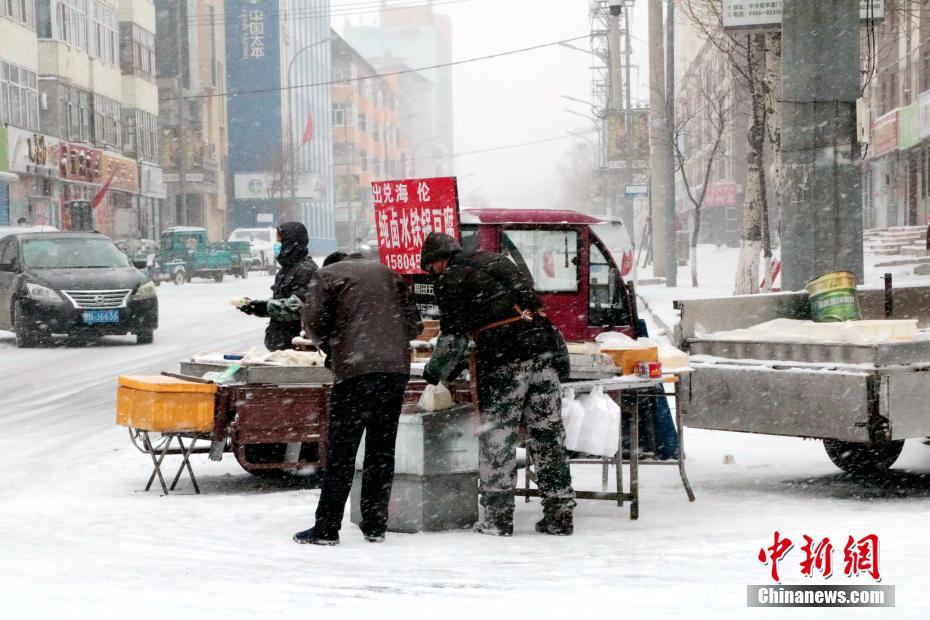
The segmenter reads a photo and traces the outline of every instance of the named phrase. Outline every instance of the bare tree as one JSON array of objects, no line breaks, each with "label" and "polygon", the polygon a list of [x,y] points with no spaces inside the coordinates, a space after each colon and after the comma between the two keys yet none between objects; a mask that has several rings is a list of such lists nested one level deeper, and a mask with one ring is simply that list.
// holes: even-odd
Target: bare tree
[{"label": "bare tree", "polygon": [[745,187],[741,231],[741,247],[734,290],[735,294],[758,293],[760,256],[763,248],[763,229],[767,228],[768,212],[764,158],[768,121],[767,106],[772,100],[766,94],[776,89],[772,85],[780,77],[767,70],[767,35],[763,33],[737,34],[724,31],[722,23],[722,0],[680,0],[683,11],[705,39],[712,43],[725,57],[737,86],[746,94],[751,112],[747,134],[747,177]]},{"label": "bare tree", "polygon": [[292,187],[296,182],[296,178],[291,169],[291,159],[284,150],[271,150],[266,159],[270,176],[268,191],[268,198],[272,199],[277,195],[282,209],[281,213],[282,221],[297,221],[297,211],[296,204],[290,198]]},{"label": "bare tree", "polygon": [[560,190],[556,200],[556,205],[563,209],[587,211],[594,200],[596,195],[600,193],[596,171],[596,164],[595,145],[583,141],[573,142],[570,149],[556,170],[560,180]]},{"label": "bare tree", "polygon": [[[685,192],[694,212],[690,244],[691,285],[698,287],[698,270],[697,247],[700,233],[702,209],[715,164],[723,154],[722,149],[724,140],[730,129],[734,114],[734,95],[731,81],[716,81],[711,63],[703,62],[683,78],[678,100],[684,99],[689,104],[679,103],[676,107],[676,124],[673,141],[677,170],[681,177]],[[701,140],[688,140],[701,151],[684,153],[682,147],[685,135],[700,134]]]}]

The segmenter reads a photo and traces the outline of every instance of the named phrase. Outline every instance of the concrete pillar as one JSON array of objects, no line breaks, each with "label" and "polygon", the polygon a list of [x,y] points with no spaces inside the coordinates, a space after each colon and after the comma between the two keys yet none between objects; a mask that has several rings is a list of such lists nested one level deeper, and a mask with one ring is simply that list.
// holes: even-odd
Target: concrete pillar
[{"label": "concrete pillar", "polygon": [[856,133],[856,103],[860,90],[859,55],[859,0],[784,0],[782,75],[783,120],[782,147],[786,182],[781,225],[782,259],[782,289],[801,290],[809,280],[826,272],[841,270],[854,272],[861,283],[863,276],[863,242],[859,155]]}]

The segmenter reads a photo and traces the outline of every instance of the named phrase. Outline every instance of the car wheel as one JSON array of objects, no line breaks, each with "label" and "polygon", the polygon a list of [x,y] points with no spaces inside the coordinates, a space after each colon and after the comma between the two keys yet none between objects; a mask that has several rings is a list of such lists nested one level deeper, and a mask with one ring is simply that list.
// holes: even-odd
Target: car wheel
[{"label": "car wheel", "polygon": [[34,331],[26,324],[26,320],[23,318],[24,314],[18,301],[14,307],[13,318],[13,323],[16,345],[19,348],[29,348],[34,347],[38,344],[39,340]]},{"label": "car wheel", "polygon": [[865,474],[886,472],[893,464],[900,454],[904,445],[904,440],[891,440],[869,444],[848,442],[831,439],[824,439],[823,444],[829,458],[837,467],[850,474]]},{"label": "car wheel", "polygon": [[213,276],[215,282],[219,283],[223,282],[224,276],[225,275],[221,272],[219,273],[215,273]]},{"label": "car wheel", "polygon": [[175,284],[179,286],[185,283],[186,279],[184,270],[179,269],[174,273],[173,280]]},{"label": "car wheel", "polygon": [[141,345],[142,344],[152,344],[154,341],[154,330],[150,329],[137,331],[136,334],[136,343]]}]

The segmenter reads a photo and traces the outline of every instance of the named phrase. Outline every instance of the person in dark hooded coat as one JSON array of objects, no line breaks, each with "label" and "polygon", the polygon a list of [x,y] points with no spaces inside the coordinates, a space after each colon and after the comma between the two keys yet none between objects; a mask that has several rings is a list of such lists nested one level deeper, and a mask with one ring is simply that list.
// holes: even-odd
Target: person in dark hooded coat
[{"label": "person in dark hooded coat", "polygon": [[292,342],[293,338],[300,335],[301,329],[300,311],[312,277],[318,269],[317,265],[309,254],[309,235],[304,225],[298,222],[285,222],[278,227],[277,232],[280,249],[277,255],[277,261],[281,267],[271,288],[273,297],[269,300],[251,300],[238,308],[245,313],[271,319],[265,333],[265,347],[271,351],[283,350],[293,348]]}]

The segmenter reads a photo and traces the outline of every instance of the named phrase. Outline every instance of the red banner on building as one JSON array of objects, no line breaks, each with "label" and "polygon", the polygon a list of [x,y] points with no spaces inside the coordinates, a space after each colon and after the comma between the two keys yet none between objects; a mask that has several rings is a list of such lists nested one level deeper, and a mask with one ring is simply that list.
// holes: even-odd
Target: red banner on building
[{"label": "red banner on building", "polygon": [[375,219],[380,259],[382,263],[400,274],[413,274],[424,273],[420,268],[420,254],[424,238],[432,231],[443,232],[459,240],[457,186],[455,177],[416,179],[372,182],[372,200],[375,211]]}]

